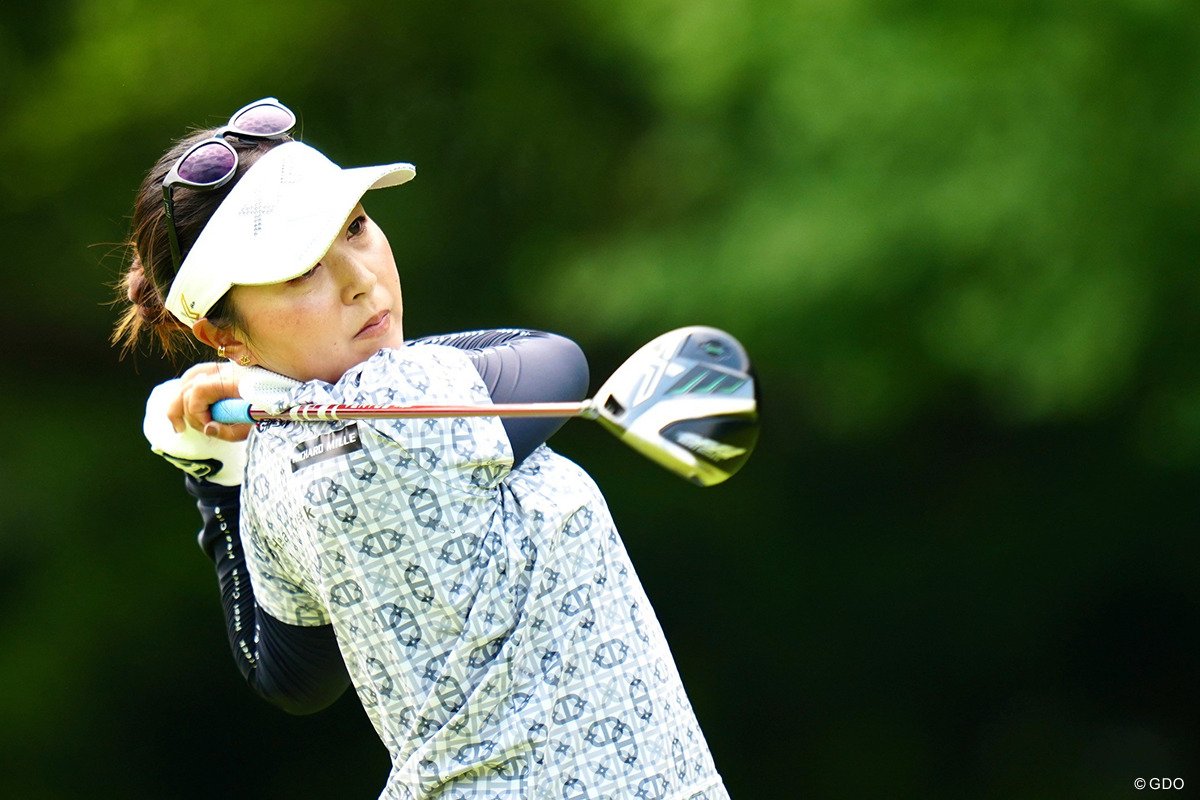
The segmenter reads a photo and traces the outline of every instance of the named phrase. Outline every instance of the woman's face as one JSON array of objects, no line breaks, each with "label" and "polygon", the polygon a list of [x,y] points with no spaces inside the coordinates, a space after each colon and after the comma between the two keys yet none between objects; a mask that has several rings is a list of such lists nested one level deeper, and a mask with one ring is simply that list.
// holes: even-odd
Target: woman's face
[{"label": "woman's face", "polygon": [[301,381],[316,379],[334,383],[348,370],[383,349],[403,346],[401,286],[392,250],[383,232],[367,216],[359,204],[328,251],[310,272],[284,283],[255,286],[234,286],[229,296],[241,325],[240,335],[254,364]]}]

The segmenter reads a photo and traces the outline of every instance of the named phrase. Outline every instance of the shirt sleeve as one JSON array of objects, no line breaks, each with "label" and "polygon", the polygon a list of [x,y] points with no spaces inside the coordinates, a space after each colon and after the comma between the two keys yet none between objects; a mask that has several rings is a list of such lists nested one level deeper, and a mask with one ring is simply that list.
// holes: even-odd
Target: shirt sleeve
[{"label": "shirt sleeve", "polygon": [[[499,329],[423,337],[413,343],[441,344],[464,350],[482,377],[493,403],[574,402],[586,398],[589,385],[589,373],[585,354],[575,342],[556,334],[520,329]],[[513,451],[514,467],[561,428],[568,421],[566,417],[549,418],[501,419]]]},{"label": "shirt sleeve", "polygon": [[[385,457],[395,469],[411,472],[409,480],[437,484],[443,493],[485,500],[512,468],[512,448],[499,418],[491,415],[451,417],[379,417],[354,423],[355,435],[364,453]],[[294,404],[323,404],[423,406],[485,406],[492,402],[481,376],[464,351],[444,345],[414,344],[396,349],[385,348],[346,372],[335,385],[313,380],[296,388],[288,400]],[[352,427],[341,423],[317,423],[302,428],[258,429],[251,437],[250,461],[261,455],[291,459],[296,446],[318,441],[319,436]],[[303,476],[309,478],[317,471],[332,478],[348,465],[333,458],[325,458],[296,467],[310,470]],[[325,513],[336,515],[337,509],[327,501],[321,505]]]}]

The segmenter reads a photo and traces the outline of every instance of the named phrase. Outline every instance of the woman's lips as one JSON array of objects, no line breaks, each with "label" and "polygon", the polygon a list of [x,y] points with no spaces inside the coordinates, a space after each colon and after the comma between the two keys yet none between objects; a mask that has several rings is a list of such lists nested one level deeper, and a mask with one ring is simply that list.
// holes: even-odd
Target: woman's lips
[{"label": "woman's lips", "polygon": [[383,311],[370,318],[354,337],[356,339],[366,339],[375,338],[384,334],[390,329],[390,322],[391,316],[389,311]]}]

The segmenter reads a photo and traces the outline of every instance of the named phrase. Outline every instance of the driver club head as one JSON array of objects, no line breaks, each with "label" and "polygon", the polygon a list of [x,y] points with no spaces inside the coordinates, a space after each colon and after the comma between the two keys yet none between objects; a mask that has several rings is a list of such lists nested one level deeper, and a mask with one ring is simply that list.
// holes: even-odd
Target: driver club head
[{"label": "driver club head", "polygon": [[659,464],[703,487],[722,483],[740,469],[748,459],[758,438],[757,389],[751,363],[743,346],[730,334],[712,327],[692,326],[669,331],[649,342],[627,359],[600,388],[594,398],[597,420],[621,440]]}]

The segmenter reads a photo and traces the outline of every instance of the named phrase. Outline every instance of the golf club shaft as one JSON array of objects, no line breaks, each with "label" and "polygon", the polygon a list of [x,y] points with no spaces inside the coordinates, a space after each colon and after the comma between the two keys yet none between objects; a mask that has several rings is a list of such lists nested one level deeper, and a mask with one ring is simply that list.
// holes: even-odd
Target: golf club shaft
[{"label": "golf club shaft", "polygon": [[571,417],[596,418],[596,411],[592,401],[553,403],[514,403],[483,405],[423,405],[389,406],[333,404],[309,404],[292,407],[275,414],[253,405],[247,400],[227,399],[214,403],[211,414],[215,422],[231,424],[246,423],[268,420],[303,421],[355,420],[364,419],[494,417],[516,418],[543,417]]},{"label": "golf club shaft", "polygon": [[756,443],[758,430],[755,384],[748,357],[739,343],[728,334],[715,328],[692,326],[665,333],[638,350],[617,369],[591,399],[579,402],[380,405],[316,404],[300,405],[273,413],[239,397],[222,400],[212,406],[213,421],[232,424],[273,420],[311,422],[400,418],[519,417],[584,418],[594,420],[620,440],[672,472],[704,487],[722,482],[741,468]]}]

